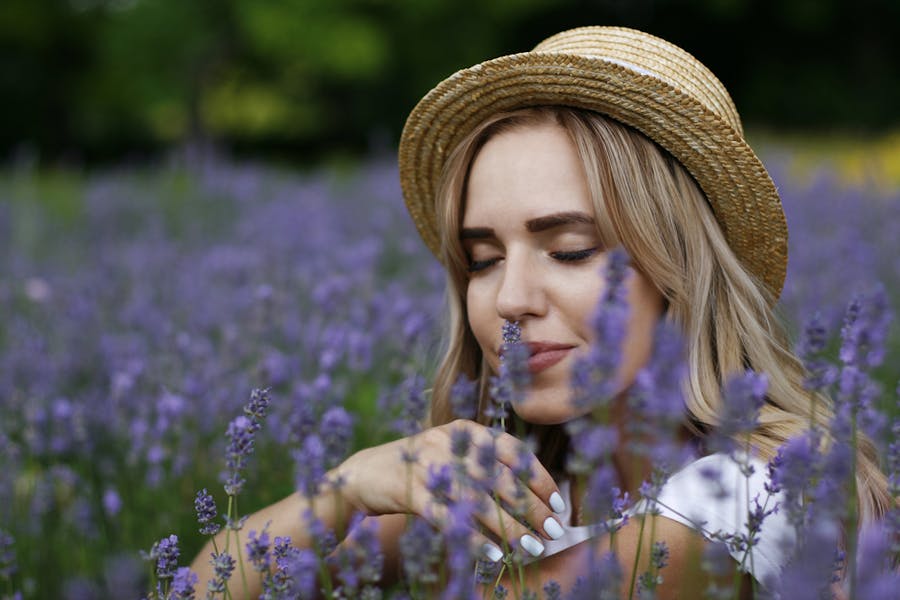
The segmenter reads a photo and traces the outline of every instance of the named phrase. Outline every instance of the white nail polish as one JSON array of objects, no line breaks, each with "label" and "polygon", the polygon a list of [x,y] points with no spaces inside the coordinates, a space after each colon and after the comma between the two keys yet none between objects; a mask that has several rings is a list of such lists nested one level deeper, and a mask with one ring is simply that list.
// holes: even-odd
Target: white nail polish
[{"label": "white nail polish", "polygon": [[543,526],[544,530],[551,539],[556,540],[564,535],[564,531],[562,527],[556,519],[552,517],[549,517],[544,521]]},{"label": "white nail polish", "polygon": [[502,559],[503,555],[502,551],[498,547],[491,543],[484,543],[481,549],[484,556],[492,562],[496,563]]},{"label": "white nail polish", "polygon": [[557,513],[561,513],[565,511],[566,506],[561,496],[558,492],[553,492],[549,499],[549,503],[552,510]]},{"label": "white nail polish", "polygon": [[541,555],[544,551],[544,546],[535,538],[529,534],[525,534],[520,539],[520,543],[521,547],[534,557]]}]

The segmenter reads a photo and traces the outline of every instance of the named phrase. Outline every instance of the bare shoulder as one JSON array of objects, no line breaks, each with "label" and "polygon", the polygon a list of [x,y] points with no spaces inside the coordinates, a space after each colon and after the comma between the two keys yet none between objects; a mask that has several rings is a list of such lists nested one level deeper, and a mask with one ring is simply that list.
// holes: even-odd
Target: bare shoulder
[{"label": "bare shoulder", "polygon": [[[592,557],[602,557],[613,549],[623,576],[620,596],[627,599],[633,577],[636,581],[632,597],[637,597],[637,578],[651,568],[650,558],[653,545],[658,542],[664,543],[668,553],[665,566],[656,573],[662,579],[656,597],[663,599],[702,597],[710,583],[731,587],[736,583],[731,577],[722,581],[715,581],[702,569],[702,555],[708,543],[697,531],[665,516],[634,517],[612,536],[607,535],[584,542],[557,554],[531,564],[526,569],[526,587],[539,591],[549,580],[556,580],[565,591],[572,588],[579,577],[585,576],[590,570]],[[741,598],[751,598],[750,576],[742,575],[739,581]]]}]

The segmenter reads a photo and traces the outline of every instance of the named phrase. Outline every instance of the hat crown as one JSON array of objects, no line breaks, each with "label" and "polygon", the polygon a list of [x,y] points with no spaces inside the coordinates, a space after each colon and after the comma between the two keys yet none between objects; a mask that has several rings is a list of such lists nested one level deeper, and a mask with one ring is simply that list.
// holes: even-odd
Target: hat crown
[{"label": "hat crown", "polygon": [[547,38],[536,46],[532,52],[571,54],[608,61],[657,79],[682,92],[691,96],[729,125],[742,136],[743,132],[741,121],[732,99],[719,79],[695,57],[678,46],[650,34],[629,28],[600,26],[592,26],[568,30]]}]

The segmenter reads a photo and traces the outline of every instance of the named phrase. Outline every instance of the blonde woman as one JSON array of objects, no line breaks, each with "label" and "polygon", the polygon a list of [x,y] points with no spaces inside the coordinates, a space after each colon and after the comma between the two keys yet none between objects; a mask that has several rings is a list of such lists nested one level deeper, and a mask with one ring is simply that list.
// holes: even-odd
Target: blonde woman
[{"label": "blonde woman", "polygon": [[[808,428],[811,407],[824,421],[830,413],[828,400],[803,388],[803,366],[790,351],[773,310],[786,270],[787,231],[777,191],[743,136],[739,117],[724,87],[701,63],[679,48],[647,34],[623,28],[591,27],[559,33],[529,52],[495,59],[456,73],[433,89],[409,116],[400,147],[400,174],[409,211],[426,244],[448,269],[448,345],[433,386],[430,426],[415,436],[355,453],[326,477],[343,482],[338,496],[326,485],[312,502],[297,493],[252,515],[243,532],[269,525],[271,535],[290,535],[295,546],[308,547],[315,541],[299,515],[308,509],[343,538],[342,524],[355,514],[378,522],[385,584],[398,577],[399,539],[412,514],[440,524],[446,513],[428,490],[429,466],[451,463],[453,432],[465,429],[475,446],[495,443],[497,478],[476,518],[471,537],[486,560],[501,561],[507,548],[517,548],[529,561],[522,580],[500,581],[537,590],[552,579],[568,590],[589,566],[588,558],[610,548],[609,537],[581,520],[582,491],[565,474],[566,424],[586,411],[571,400],[571,368],[595,340],[589,320],[605,285],[601,273],[614,247],[624,247],[631,259],[625,284],[629,314],[615,392],[622,399],[649,358],[657,323],[667,319],[683,333],[687,356],[681,443],[694,452],[661,489],[652,540],[665,542],[670,555],[659,597],[699,597],[714,577],[701,568],[699,558],[714,531],[735,532],[743,528],[750,497],[764,490],[765,464],[784,441]],[[723,494],[704,487],[703,472],[716,468],[725,482],[735,480],[739,467],[719,454],[704,455],[704,439],[720,424],[723,383],[746,369],[767,374],[768,385],[757,428],[751,433],[753,475],[743,479],[750,488]],[[520,515],[508,508],[517,497],[514,469],[523,454],[522,441],[510,433],[493,436],[487,426],[488,380],[500,370],[504,325],[515,322],[529,351],[530,386],[513,406],[514,417],[540,440]],[[741,561],[743,594],[774,581],[789,556],[794,533],[784,516],[769,515],[749,561]],[[627,423],[640,417],[618,400],[609,414],[623,441],[612,452],[617,487],[635,497],[654,466],[629,454]],[[623,596],[634,573],[648,569],[650,532],[637,517],[616,532],[615,554],[623,571]],[[878,518],[890,501],[870,445],[863,440],[857,462],[858,501],[864,518]],[[479,382],[474,421],[457,419],[451,404],[451,388],[461,375]],[[202,583],[212,577],[206,548],[193,563]],[[471,473],[485,470],[472,452],[464,460]]]}]

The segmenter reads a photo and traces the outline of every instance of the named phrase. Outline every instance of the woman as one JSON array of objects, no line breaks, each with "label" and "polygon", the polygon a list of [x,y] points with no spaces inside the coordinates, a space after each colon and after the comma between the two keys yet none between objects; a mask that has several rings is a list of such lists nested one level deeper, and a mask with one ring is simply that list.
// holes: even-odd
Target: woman
[{"label": "woman", "polygon": [[[682,445],[695,453],[658,493],[660,514],[647,529],[635,518],[616,532],[616,555],[627,583],[648,568],[650,539],[665,542],[670,553],[660,597],[697,597],[711,581],[697,559],[716,529],[735,533],[743,526],[751,494],[727,493],[726,500],[701,485],[702,474],[712,466],[724,472],[722,482],[740,467],[718,455],[705,456],[703,441],[720,423],[722,384],[748,369],[767,374],[768,386],[758,425],[751,435],[752,491],[763,491],[765,463],[784,441],[808,428],[811,406],[823,420],[830,414],[828,400],[804,389],[802,366],[789,350],[772,308],[781,290],[786,268],[787,231],[778,194],[763,166],[743,139],[739,117],[721,83],[691,55],[661,39],[630,29],[594,27],[567,31],[545,40],[532,52],[498,58],[454,74],[429,93],[409,116],[400,147],[401,182],[411,215],[425,242],[448,269],[450,315],[448,347],[434,384],[429,428],[417,435],[356,453],[327,476],[342,483],[340,495],[325,486],[312,503],[297,493],[251,516],[243,532],[268,526],[271,535],[290,535],[295,545],[306,548],[315,541],[298,515],[309,508],[329,528],[339,529],[355,513],[376,521],[385,559],[384,582],[398,574],[398,540],[412,514],[440,523],[446,515],[428,490],[429,466],[450,463],[453,433],[465,429],[475,445],[496,444],[497,477],[492,492],[502,503],[475,512],[478,528],[471,533],[486,560],[499,561],[510,548],[534,561],[524,572],[525,580],[500,580],[537,590],[551,578],[567,590],[585,571],[589,557],[610,548],[610,536],[586,527],[579,515],[583,492],[572,486],[563,469],[568,442],[562,425],[585,414],[571,398],[571,368],[594,341],[589,319],[605,284],[600,272],[615,247],[623,246],[631,258],[626,284],[629,315],[615,392],[622,398],[650,356],[656,324],[663,318],[680,327],[688,355]],[[516,324],[529,351],[530,384],[512,410],[540,441],[525,492],[517,491],[514,470],[523,453],[521,441],[507,432],[495,438],[487,427],[488,381],[500,369],[504,325]],[[776,576],[788,555],[792,531],[784,518],[770,516],[748,561],[731,552],[742,565],[744,593]],[[612,405],[611,420],[623,441],[612,452],[619,488],[635,496],[654,467],[630,454],[626,427],[636,416],[621,399]],[[879,517],[888,502],[884,480],[864,439],[857,461],[859,503],[865,518]],[[451,405],[452,387],[461,374],[479,382],[476,420],[457,420]],[[210,579],[207,548],[194,560],[201,582]],[[472,453],[465,459],[472,473],[485,470]],[[631,509],[634,515],[646,511],[646,504]]]}]

